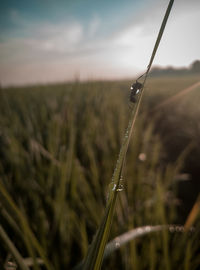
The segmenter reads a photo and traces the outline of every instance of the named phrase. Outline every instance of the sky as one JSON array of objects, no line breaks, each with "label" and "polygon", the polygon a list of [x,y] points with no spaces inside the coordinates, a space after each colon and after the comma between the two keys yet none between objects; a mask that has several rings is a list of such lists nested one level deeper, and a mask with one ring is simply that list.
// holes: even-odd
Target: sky
[{"label": "sky", "polygon": [[[145,71],[164,15],[169,1],[164,0],[48,0],[0,0],[0,84],[4,86],[68,81],[77,79],[84,80],[130,78]],[[161,43],[154,61],[154,65],[166,67],[167,66],[182,67],[190,65],[195,60],[200,59],[200,37],[199,33],[200,19],[200,0],[175,0]]]}]

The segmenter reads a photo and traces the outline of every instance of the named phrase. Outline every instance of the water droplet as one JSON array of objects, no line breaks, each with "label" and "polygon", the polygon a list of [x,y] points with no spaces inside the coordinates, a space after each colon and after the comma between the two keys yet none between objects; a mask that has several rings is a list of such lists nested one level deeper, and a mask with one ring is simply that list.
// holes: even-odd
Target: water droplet
[{"label": "water droplet", "polygon": [[138,88],[136,91],[136,96],[140,91]]},{"label": "water droplet", "polygon": [[112,190],[114,191],[116,188],[116,184],[114,184]]},{"label": "water droplet", "polygon": [[150,226],[146,226],[145,230],[148,232],[152,231],[151,230],[151,227]]},{"label": "water droplet", "polygon": [[115,243],[116,248],[119,248],[120,247],[120,243],[118,242]]},{"label": "water droplet", "polygon": [[123,177],[121,174],[120,178],[119,185],[117,189],[117,191],[120,191],[118,192],[123,191],[124,188],[123,183]]},{"label": "water droplet", "polygon": [[139,160],[144,162],[146,159],[147,158],[145,153],[140,153],[138,157]]},{"label": "water droplet", "polygon": [[119,192],[123,191],[124,187],[123,189],[123,185],[120,184],[118,188],[117,189],[118,193]]},{"label": "water droplet", "polygon": [[169,229],[169,230],[172,234],[174,231],[174,226],[170,226]]},{"label": "water droplet", "polygon": [[179,226],[176,226],[176,232],[182,232],[183,231],[183,227]]},{"label": "water droplet", "polygon": [[143,232],[142,228],[138,228],[137,231],[138,234],[144,233]]},{"label": "water droplet", "polygon": [[9,261],[8,263],[7,261],[6,268],[7,269],[12,270],[16,270],[17,269],[17,265],[13,262]]}]

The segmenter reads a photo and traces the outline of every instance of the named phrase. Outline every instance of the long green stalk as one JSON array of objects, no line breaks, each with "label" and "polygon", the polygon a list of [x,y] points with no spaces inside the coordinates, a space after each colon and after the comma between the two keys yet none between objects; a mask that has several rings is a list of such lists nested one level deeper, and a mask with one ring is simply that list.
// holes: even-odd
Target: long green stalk
[{"label": "long green stalk", "polygon": [[99,227],[99,228],[86,257],[83,269],[86,270],[99,270],[101,267],[103,257],[106,244],[110,233],[112,221],[113,219],[116,202],[118,191],[121,191],[120,185],[120,181],[122,176],[122,172],[125,159],[129,143],[135,122],[137,116],[143,93],[144,86],[156,53],[162,36],[167,22],[168,17],[170,13],[174,0],[170,0],[169,4],[167,9],[154,47],[147,70],[145,76],[141,90],[137,97],[137,101],[134,107],[133,107],[127,129],[124,137],[115,169],[113,174],[112,181],[109,187],[109,193],[107,205],[104,216]]}]

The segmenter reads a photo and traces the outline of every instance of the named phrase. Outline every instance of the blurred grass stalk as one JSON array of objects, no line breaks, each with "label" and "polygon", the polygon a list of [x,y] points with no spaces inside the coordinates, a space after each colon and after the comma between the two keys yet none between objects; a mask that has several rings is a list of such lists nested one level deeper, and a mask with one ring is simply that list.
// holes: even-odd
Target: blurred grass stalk
[{"label": "blurred grass stalk", "polygon": [[23,258],[11,240],[6,233],[2,226],[0,224],[0,237],[6,244],[8,249],[12,254],[14,258],[18,264],[21,269],[22,270],[29,270],[29,269],[24,262]]},{"label": "blurred grass stalk", "polygon": [[174,0],[170,0],[161,25],[152,54],[150,60],[149,64],[147,68],[141,90],[138,95],[138,100],[132,110],[129,122],[128,127],[124,136],[118,159],[116,165],[112,179],[112,181],[109,187],[109,194],[106,208],[104,216],[98,229],[95,237],[88,251],[83,268],[85,270],[93,270],[91,269],[97,270],[101,268],[101,266],[104,254],[105,247],[110,233],[112,221],[113,219],[116,202],[118,191],[121,191],[120,182],[122,177],[123,169],[124,164],[129,143],[133,129],[137,116],[142,97],[145,84],[147,77],[152,65],[155,56],[161,39],[172,7]]},{"label": "blurred grass stalk", "polygon": [[[117,193],[122,190],[120,186],[121,182],[122,172],[125,158],[133,128],[135,122],[141,99],[139,101],[133,109],[131,114],[131,118],[129,122],[127,130],[125,134],[117,163],[114,172],[111,184],[109,186],[109,191],[106,210],[101,224],[98,230],[93,243],[88,253],[83,269],[100,269],[104,253],[105,246],[107,242],[110,233],[111,225],[114,213],[115,205],[117,197]],[[141,98],[142,93],[140,93]]]},{"label": "blurred grass stalk", "polygon": [[188,216],[184,226],[184,230],[187,231],[191,228],[200,212],[200,194],[199,194],[196,200],[196,201],[193,206]]},{"label": "blurred grass stalk", "polygon": [[[12,199],[1,182],[0,180],[0,193],[2,194],[6,201],[8,205],[12,210],[13,214],[17,216],[21,228],[23,233],[21,233],[22,236],[25,244],[30,255],[33,259],[34,262],[33,267],[35,269],[39,269],[38,263],[36,261],[35,251],[37,251],[40,256],[43,260],[45,265],[48,270],[53,270],[53,269],[45,254],[44,250],[31,230],[30,226],[29,226],[28,222],[23,214]],[[17,251],[12,243],[6,235],[3,230],[3,228],[1,228],[1,236],[6,243],[9,248],[11,247],[11,251],[17,262],[19,261],[23,266],[20,255]]]}]

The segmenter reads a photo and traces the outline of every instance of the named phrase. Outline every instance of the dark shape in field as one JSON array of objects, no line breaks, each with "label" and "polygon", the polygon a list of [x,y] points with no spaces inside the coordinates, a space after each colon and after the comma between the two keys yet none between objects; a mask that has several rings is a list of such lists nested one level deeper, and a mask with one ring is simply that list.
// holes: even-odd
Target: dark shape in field
[{"label": "dark shape in field", "polygon": [[134,103],[136,102],[136,96],[140,91],[142,88],[143,84],[140,83],[136,81],[134,84],[132,84],[131,88],[130,101]]}]

